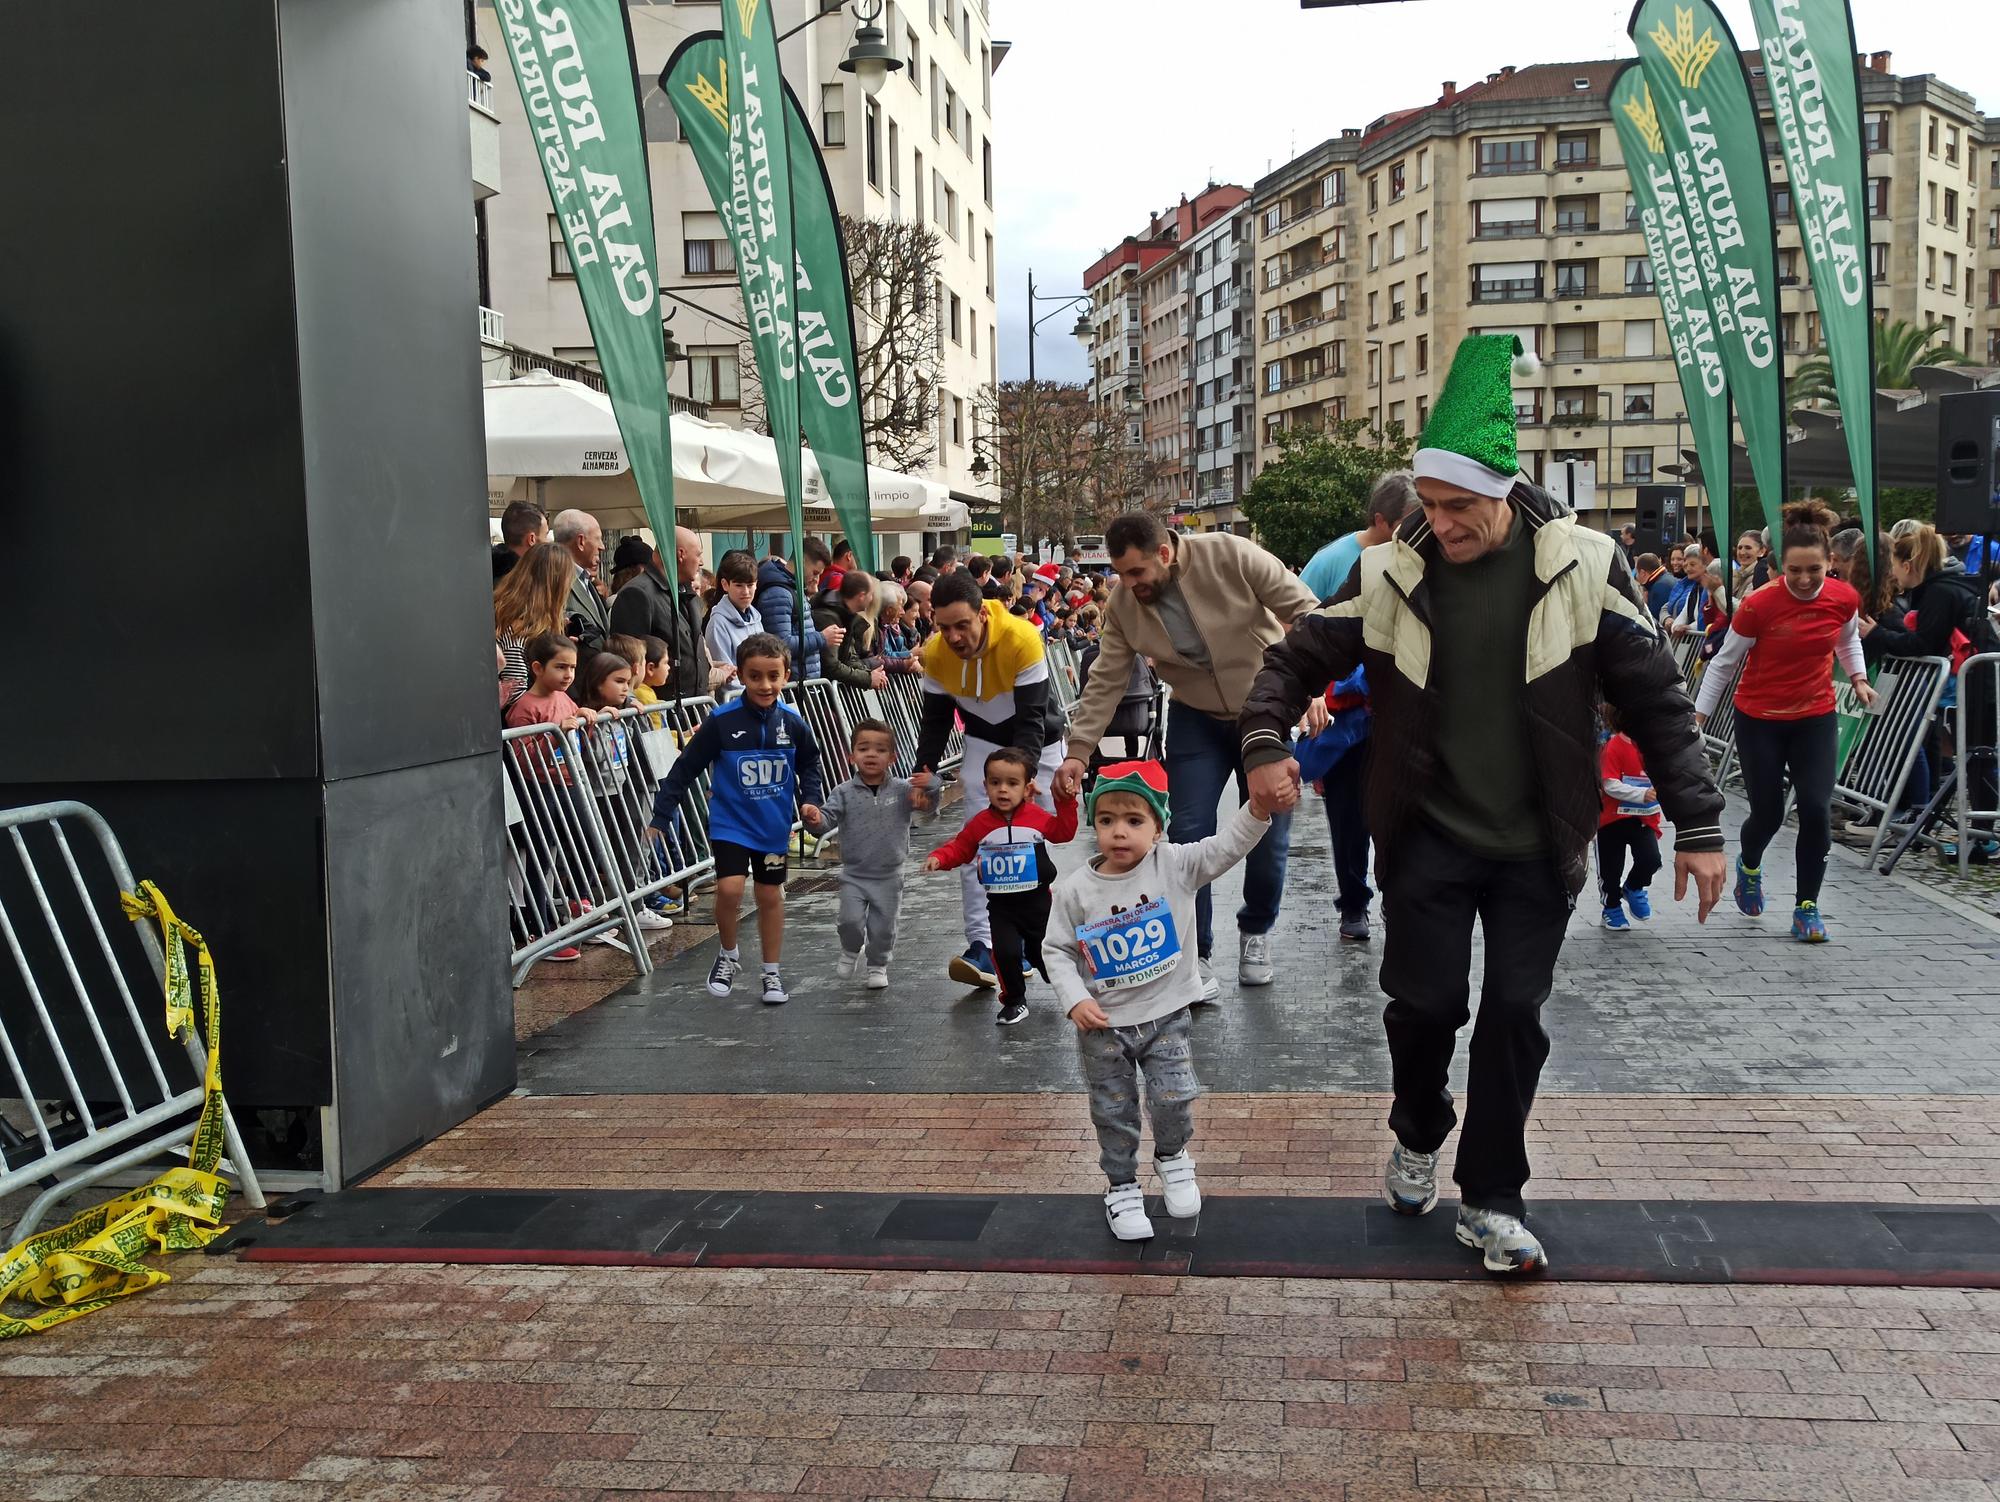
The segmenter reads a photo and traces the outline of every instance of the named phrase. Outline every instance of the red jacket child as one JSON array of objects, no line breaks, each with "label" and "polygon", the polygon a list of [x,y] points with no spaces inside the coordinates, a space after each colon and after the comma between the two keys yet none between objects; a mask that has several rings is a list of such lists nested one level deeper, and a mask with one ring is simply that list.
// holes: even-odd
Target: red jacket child
[{"label": "red jacket child", "polygon": [[1662,831],[1661,809],[1652,782],[1646,774],[1642,758],[1634,742],[1622,733],[1614,733],[1603,743],[1600,755],[1602,798],[1600,829],[1621,819],[1640,819],[1657,837]]}]

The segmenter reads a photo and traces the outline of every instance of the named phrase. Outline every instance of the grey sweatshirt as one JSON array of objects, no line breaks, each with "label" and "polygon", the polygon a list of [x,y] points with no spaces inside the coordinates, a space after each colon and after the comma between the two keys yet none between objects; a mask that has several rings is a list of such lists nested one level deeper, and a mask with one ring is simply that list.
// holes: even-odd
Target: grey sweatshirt
[{"label": "grey sweatshirt", "polygon": [[842,871],[861,877],[877,878],[901,875],[910,852],[910,825],[915,806],[909,781],[889,774],[878,788],[871,788],[858,777],[851,777],[832,790],[821,807],[826,820],[819,834],[839,827]]},{"label": "grey sweatshirt", "polygon": [[[1113,1027],[1130,1027],[1167,1015],[1199,1000],[1201,986],[1195,947],[1195,899],[1197,892],[1243,859],[1271,826],[1244,804],[1218,834],[1192,844],[1170,844],[1163,839],[1129,872],[1114,877],[1100,870],[1101,856],[1061,876],[1055,884],[1044,952],[1048,973],[1065,1013],[1084,1000],[1095,999]],[[1171,967],[1146,979],[1104,984],[1099,975],[1121,964],[1139,970],[1162,967],[1166,951],[1179,951]],[[1150,915],[1133,913],[1152,901],[1162,902],[1167,912]],[[1093,926],[1116,916],[1134,921]],[[1094,941],[1086,955],[1085,937]]]}]

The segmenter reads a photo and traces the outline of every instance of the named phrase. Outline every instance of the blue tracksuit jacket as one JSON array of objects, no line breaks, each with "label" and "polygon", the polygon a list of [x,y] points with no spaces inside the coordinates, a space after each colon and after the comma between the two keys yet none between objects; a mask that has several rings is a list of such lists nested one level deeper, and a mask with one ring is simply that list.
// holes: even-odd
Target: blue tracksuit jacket
[{"label": "blue tracksuit jacket", "polygon": [[728,841],[764,854],[785,851],[800,802],[819,804],[823,795],[819,751],[806,720],[781,702],[761,712],[742,696],[711,713],[687,744],[655,795],[652,825],[671,830],[677,809],[701,772],[712,767],[708,834],[712,840]]}]

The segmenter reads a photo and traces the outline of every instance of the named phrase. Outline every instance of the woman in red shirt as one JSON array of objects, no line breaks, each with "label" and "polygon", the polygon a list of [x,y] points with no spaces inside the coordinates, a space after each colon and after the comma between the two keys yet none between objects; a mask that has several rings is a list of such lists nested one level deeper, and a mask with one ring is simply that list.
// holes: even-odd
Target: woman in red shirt
[{"label": "woman in red shirt", "polygon": [[1735,897],[1740,911],[1755,917],[1765,911],[1761,863],[1766,848],[1784,822],[1786,776],[1796,792],[1799,830],[1796,848],[1797,887],[1792,936],[1803,942],[1825,942],[1827,934],[1817,903],[1831,841],[1831,806],[1838,736],[1831,665],[1836,659],[1865,707],[1875,701],[1862,654],[1857,617],[1861,599],[1849,585],[1828,575],[1831,529],[1838,518],[1823,502],[1807,500],[1783,507],[1782,578],[1740,599],[1720,651],[1703,676],[1695,707],[1698,726],[1713,712],[1738,663],[1744,664],[1735,694],[1735,745],[1752,809],[1741,830]]}]

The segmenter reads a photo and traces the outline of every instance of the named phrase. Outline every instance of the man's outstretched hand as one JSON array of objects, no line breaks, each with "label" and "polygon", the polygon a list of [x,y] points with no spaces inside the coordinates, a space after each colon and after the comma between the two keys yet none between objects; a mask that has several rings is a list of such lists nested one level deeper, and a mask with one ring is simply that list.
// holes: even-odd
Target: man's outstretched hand
[{"label": "man's outstretched hand", "polygon": [[1053,780],[1053,796],[1057,798],[1073,798],[1077,796],[1087,769],[1084,761],[1075,757],[1067,757],[1060,765]]},{"label": "man's outstretched hand", "polygon": [[1698,896],[1697,921],[1703,923],[1719,902],[1727,872],[1727,860],[1723,851],[1685,852],[1677,851],[1674,858],[1674,896],[1677,903],[1685,899],[1690,877],[1694,881]]}]

